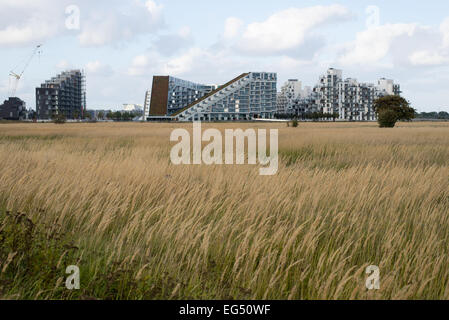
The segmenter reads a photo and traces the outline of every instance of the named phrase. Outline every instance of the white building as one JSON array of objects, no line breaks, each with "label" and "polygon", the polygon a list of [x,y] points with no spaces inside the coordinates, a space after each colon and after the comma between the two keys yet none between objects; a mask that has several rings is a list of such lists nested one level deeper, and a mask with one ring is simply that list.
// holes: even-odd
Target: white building
[{"label": "white building", "polygon": [[141,112],[143,111],[143,107],[141,105],[135,104],[123,104],[123,111],[130,112]]},{"label": "white building", "polygon": [[343,75],[342,70],[330,68],[325,75],[320,78],[318,85],[314,88],[314,92],[318,94],[319,98],[318,104],[321,112],[328,114],[338,114],[340,120],[359,121],[376,121],[376,114],[374,108],[374,101],[381,96],[392,95],[401,95],[400,86],[392,80],[383,78],[379,80],[377,86],[371,83],[359,83],[356,79],[350,78],[343,80]]},{"label": "white building", "polygon": [[297,79],[290,79],[281,87],[281,91],[278,94],[277,109],[277,113],[282,114],[291,114],[295,113],[295,105],[298,100],[305,97],[309,96],[312,91],[310,87],[302,88],[302,82]]}]

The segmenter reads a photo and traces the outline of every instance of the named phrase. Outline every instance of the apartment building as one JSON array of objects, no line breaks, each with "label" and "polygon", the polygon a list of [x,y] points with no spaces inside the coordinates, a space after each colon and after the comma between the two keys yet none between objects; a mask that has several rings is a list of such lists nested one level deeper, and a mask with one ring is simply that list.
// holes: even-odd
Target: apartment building
[{"label": "apartment building", "polygon": [[3,104],[0,105],[0,120],[24,120],[28,119],[28,112],[26,108],[26,104],[24,101],[17,97],[10,97],[9,99],[5,100]]},{"label": "apartment building", "polygon": [[83,71],[79,70],[69,70],[71,71],[66,71],[47,81],[38,88],[36,88],[36,110],[38,119],[47,120],[56,115],[62,114],[68,119],[77,119],[83,116],[86,109],[86,96],[85,77]]},{"label": "apartment building", "polygon": [[249,120],[256,118],[263,118],[268,119],[273,118],[276,112],[277,92],[277,74],[266,72],[251,72],[242,74],[220,87],[212,91],[200,99],[187,106],[173,115],[174,118],[179,121],[191,121],[195,120],[210,121],[226,121]]},{"label": "apartment building", "polygon": [[302,97],[302,82],[297,79],[290,79],[282,86],[279,95],[278,93],[277,109],[277,113],[281,113],[292,114],[294,111],[294,107],[295,101]]},{"label": "apartment building", "polygon": [[[327,114],[338,114],[340,120],[353,121],[376,121],[376,114],[374,108],[374,101],[381,96],[401,94],[400,85],[395,84],[393,80],[383,78],[379,79],[377,85],[370,83],[361,83],[352,78],[343,79],[343,71],[338,69],[331,68],[327,70],[326,74],[320,77],[318,83],[309,94],[308,93],[292,102],[293,112],[284,112],[295,114],[300,117],[308,113],[319,112]],[[280,95],[284,96],[281,91]]]},{"label": "apartment building", "polygon": [[217,88],[219,86],[200,84],[170,76],[153,76],[153,84],[151,92],[151,98],[149,112],[149,116],[159,116],[161,117],[170,116],[182,109],[186,106],[198,100]]},{"label": "apartment building", "polygon": [[243,74],[221,86],[199,84],[169,76],[154,76],[151,97],[149,119],[154,120],[162,119],[180,121],[191,121],[195,120],[216,121],[249,120],[253,118],[272,118],[276,112],[277,92],[277,73],[254,72]]}]

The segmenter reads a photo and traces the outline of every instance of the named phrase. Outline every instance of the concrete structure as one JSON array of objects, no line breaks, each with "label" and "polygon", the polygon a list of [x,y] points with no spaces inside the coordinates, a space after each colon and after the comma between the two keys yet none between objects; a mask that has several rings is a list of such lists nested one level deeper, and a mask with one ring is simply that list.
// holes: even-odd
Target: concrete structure
[{"label": "concrete structure", "polygon": [[277,74],[264,72],[252,72],[242,74],[234,79],[207,94],[201,98],[196,100],[171,116],[176,120],[181,121],[192,121],[196,120],[209,121],[221,121],[250,120],[254,118],[261,118],[268,119],[272,118],[276,112],[277,88]]},{"label": "concrete structure", "polygon": [[26,108],[26,103],[19,98],[15,97],[10,97],[9,99],[4,101],[4,103],[0,105],[0,120],[24,120],[28,119],[28,112]]},{"label": "concrete structure", "polygon": [[70,71],[66,71],[42,84],[40,88],[36,88],[36,110],[38,119],[45,120],[51,119],[54,115],[62,114],[68,119],[73,119],[82,117],[86,109],[86,99],[85,78],[84,73],[80,70],[72,70]]},{"label": "concrete structure", "polygon": [[142,113],[143,113],[143,107],[141,105],[135,104],[123,104],[123,111],[127,112]]},{"label": "concrete structure", "polygon": [[394,84],[394,81],[390,79],[381,78],[378,82],[378,89],[381,91],[385,92],[386,95],[399,95],[401,94],[400,85],[396,84]]},{"label": "concrete structure", "polygon": [[182,109],[186,106],[198,100],[216,88],[216,86],[210,85],[204,85],[180,79],[170,76],[154,76],[151,97],[149,116],[170,116]]},{"label": "concrete structure", "polygon": [[151,94],[151,90],[147,90],[145,94],[144,108],[143,113],[143,119],[141,120],[145,121],[149,116],[150,112]]},{"label": "concrete structure", "polygon": [[343,79],[343,74],[342,70],[330,68],[325,75],[321,76],[318,83],[312,91],[291,102],[293,112],[289,112],[288,107],[285,113],[293,113],[300,117],[315,112],[319,112],[327,114],[339,114],[338,120],[355,121],[376,121],[376,114],[374,110],[374,102],[377,98],[388,95],[401,95],[400,86],[392,80],[383,78],[378,81],[377,85],[370,83],[361,83],[352,78]]},{"label": "concrete structure", "polygon": [[302,82],[297,79],[290,79],[281,87],[281,91],[278,95],[277,108],[277,113],[283,113],[290,114],[294,113],[294,105],[297,100],[303,97]]},{"label": "concrete structure", "polygon": [[321,76],[318,85],[314,89],[315,92],[319,93],[320,97],[320,104],[323,113],[338,113],[339,107],[338,85],[342,80],[342,70],[330,68],[325,75]]}]

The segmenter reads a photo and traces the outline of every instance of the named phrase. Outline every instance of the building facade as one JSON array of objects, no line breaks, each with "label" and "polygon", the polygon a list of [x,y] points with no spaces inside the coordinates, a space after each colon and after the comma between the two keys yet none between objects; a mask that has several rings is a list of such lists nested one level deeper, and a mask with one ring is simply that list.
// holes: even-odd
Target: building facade
[{"label": "building facade", "polygon": [[28,118],[28,112],[26,108],[26,103],[22,100],[20,98],[14,97],[10,97],[8,100],[4,101],[4,103],[0,105],[0,120],[20,120],[20,121],[29,119]]},{"label": "building facade", "polygon": [[80,70],[73,70],[64,72],[42,84],[39,88],[36,88],[36,110],[38,119],[47,120],[57,115],[63,115],[68,119],[77,119],[84,116],[83,115],[86,109],[86,99],[85,78],[84,73]]},{"label": "building facade", "polygon": [[196,120],[209,121],[226,121],[249,120],[256,118],[263,118],[268,119],[273,118],[276,112],[277,92],[277,74],[265,72],[251,72],[242,74],[220,87],[212,91],[200,99],[187,106],[173,115],[174,118],[179,121],[192,121]]},{"label": "building facade", "polygon": [[296,101],[303,97],[302,82],[297,79],[290,79],[282,86],[279,94],[278,95],[277,109],[277,113],[291,114],[295,112],[294,107]]},{"label": "building facade", "polygon": [[182,109],[186,106],[198,100],[212,91],[216,89],[217,86],[200,84],[170,76],[153,76],[153,86],[151,92],[151,99],[149,112],[149,116],[170,116]]},{"label": "building facade", "polygon": [[374,108],[374,102],[377,98],[388,95],[401,95],[400,84],[395,84],[393,80],[383,78],[378,81],[377,85],[370,83],[361,83],[352,78],[343,79],[343,74],[342,70],[330,68],[325,75],[321,76],[318,83],[310,93],[305,94],[301,97],[294,100],[292,104],[293,113],[300,117],[313,113],[321,113],[331,115],[338,115],[338,120],[355,121],[375,121],[377,118]]}]

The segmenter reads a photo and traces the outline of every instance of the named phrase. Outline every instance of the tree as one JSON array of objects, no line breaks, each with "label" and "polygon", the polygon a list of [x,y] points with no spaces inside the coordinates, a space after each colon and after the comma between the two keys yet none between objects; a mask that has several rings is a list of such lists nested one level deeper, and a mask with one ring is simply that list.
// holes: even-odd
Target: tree
[{"label": "tree", "polygon": [[416,113],[415,109],[411,108],[408,101],[402,97],[394,95],[385,96],[375,100],[374,105],[374,109],[378,116],[379,126],[383,128],[386,127],[394,127],[398,121],[410,121],[414,118]]},{"label": "tree", "polygon": [[339,113],[334,112],[331,116],[332,116],[333,122],[335,122],[337,118],[338,120],[339,116]]},{"label": "tree", "polygon": [[66,117],[62,114],[57,114],[53,115],[52,119],[55,124],[64,124],[66,121]]},{"label": "tree", "polygon": [[103,120],[104,118],[104,112],[102,111],[101,110],[98,114],[98,119]]}]

